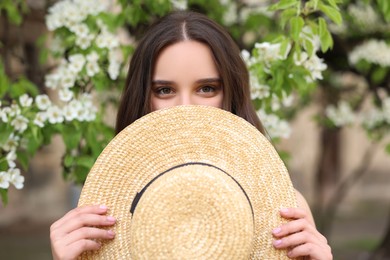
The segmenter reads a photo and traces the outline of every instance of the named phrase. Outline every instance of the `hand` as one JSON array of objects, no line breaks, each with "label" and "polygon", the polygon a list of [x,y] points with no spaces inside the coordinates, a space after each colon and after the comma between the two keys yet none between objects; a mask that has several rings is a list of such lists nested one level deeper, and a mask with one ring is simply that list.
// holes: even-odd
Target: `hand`
[{"label": "hand", "polygon": [[75,259],[85,251],[92,250],[96,250],[100,248],[100,244],[92,239],[113,239],[115,235],[113,231],[109,230],[101,229],[95,226],[110,226],[115,224],[115,218],[110,216],[104,216],[107,212],[107,206],[84,206],[73,209],[60,219],[51,225],[50,230],[50,236],[53,259],[58,260],[71,259]]},{"label": "hand", "polygon": [[275,238],[276,238],[273,243],[274,247],[278,249],[289,249],[287,254],[289,258],[294,258],[306,256],[305,259],[318,260],[324,260],[333,259],[330,246],[329,246],[325,237],[317,231],[313,223],[311,222],[307,212],[303,209],[299,208],[289,208],[280,210],[281,217],[292,220],[291,221],[276,228],[272,232]]}]

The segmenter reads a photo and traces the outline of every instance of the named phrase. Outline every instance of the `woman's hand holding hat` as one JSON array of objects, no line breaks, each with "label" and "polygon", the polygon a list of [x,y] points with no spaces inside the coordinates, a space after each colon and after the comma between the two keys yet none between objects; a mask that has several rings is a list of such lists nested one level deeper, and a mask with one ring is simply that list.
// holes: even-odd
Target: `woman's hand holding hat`
[{"label": "woman's hand holding hat", "polygon": [[317,231],[311,217],[303,208],[287,208],[280,211],[281,216],[292,221],[284,224],[274,229],[273,232],[275,239],[273,243],[276,249],[288,249],[287,257],[294,258],[305,256],[305,259],[318,260],[326,260],[333,259],[330,246],[329,246],[325,237]]},{"label": "woman's hand holding hat", "polygon": [[106,239],[112,239],[116,236],[113,231],[104,229],[98,227],[105,227],[114,225],[116,221],[114,217],[110,216],[106,216],[107,210],[107,206],[82,206],[74,209],[70,211],[50,227],[50,238],[52,247],[53,259],[76,259],[82,252],[90,250],[96,250],[100,248],[100,243],[95,240]]}]

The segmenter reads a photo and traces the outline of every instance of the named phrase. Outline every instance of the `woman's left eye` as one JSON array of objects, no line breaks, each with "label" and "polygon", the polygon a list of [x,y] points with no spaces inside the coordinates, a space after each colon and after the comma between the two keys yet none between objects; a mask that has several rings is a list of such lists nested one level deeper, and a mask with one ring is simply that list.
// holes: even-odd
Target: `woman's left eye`
[{"label": "woman's left eye", "polygon": [[213,92],[215,91],[215,87],[209,86],[204,86],[200,88],[199,91],[202,92],[206,93]]}]

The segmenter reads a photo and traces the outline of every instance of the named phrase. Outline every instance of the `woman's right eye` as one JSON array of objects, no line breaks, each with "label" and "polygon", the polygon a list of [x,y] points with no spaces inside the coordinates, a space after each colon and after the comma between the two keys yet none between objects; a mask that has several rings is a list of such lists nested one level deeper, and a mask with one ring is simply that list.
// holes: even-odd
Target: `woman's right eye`
[{"label": "woman's right eye", "polygon": [[156,89],[156,93],[159,95],[168,95],[173,93],[173,90],[169,87],[161,87]]}]

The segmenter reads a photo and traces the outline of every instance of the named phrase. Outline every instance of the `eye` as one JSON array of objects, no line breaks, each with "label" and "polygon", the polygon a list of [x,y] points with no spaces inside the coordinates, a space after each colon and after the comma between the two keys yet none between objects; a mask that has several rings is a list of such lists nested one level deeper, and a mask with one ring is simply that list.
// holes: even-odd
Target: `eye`
[{"label": "eye", "polygon": [[206,93],[215,92],[216,90],[216,88],[212,86],[204,86],[200,88],[199,91],[200,92]]},{"label": "eye", "polygon": [[161,87],[159,88],[158,88],[154,91],[159,95],[166,95],[173,94],[173,90],[169,87]]}]

